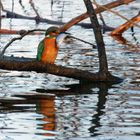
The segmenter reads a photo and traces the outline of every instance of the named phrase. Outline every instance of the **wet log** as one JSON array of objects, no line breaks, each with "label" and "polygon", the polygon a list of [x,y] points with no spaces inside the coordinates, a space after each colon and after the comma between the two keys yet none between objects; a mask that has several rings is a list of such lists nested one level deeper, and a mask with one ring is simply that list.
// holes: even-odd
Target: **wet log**
[{"label": "wet log", "polygon": [[120,35],[127,30],[133,26],[137,23],[140,22],[140,11],[139,14],[134,17],[125,23],[121,25],[113,31],[112,31],[110,35],[113,35],[111,36],[116,35]]},{"label": "wet log", "polygon": [[55,65],[56,64],[42,64],[42,63],[35,60],[35,59],[28,58],[10,57],[5,57],[7,56],[0,58],[0,69],[8,70],[25,71],[34,71],[38,73],[47,73],[55,75],[64,77],[73,78],[81,81],[98,82],[120,82],[122,79],[119,78],[111,75],[109,73],[104,75],[103,75],[100,73],[93,73],[83,70],[81,70],[74,68],[67,67]]}]

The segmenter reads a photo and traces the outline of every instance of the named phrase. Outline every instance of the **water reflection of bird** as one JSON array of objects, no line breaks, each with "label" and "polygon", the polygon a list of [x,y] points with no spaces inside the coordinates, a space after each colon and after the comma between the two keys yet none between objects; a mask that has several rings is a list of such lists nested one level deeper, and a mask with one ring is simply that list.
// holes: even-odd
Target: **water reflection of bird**
[{"label": "water reflection of bird", "polygon": [[[47,63],[54,64],[55,61],[58,53],[59,48],[59,42],[60,42],[62,42],[62,41],[65,37],[66,36],[63,32],[63,36],[60,32],[60,29],[57,27],[53,26],[49,28],[48,28],[45,34],[45,37],[39,44],[37,52],[37,60],[43,62],[43,63]],[[60,38],[61,35],[61,40]],[[58,39],[59,41],[58,43]]]}]

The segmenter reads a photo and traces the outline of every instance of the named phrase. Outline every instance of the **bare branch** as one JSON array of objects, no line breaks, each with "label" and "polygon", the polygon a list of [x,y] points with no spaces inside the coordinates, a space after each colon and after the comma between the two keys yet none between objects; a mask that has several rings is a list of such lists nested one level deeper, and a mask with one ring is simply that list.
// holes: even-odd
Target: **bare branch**
[{"label": "bare branch", "polygon": [[[103,17],[101,13],[99,13],[100,19],[102,21],[103,25],[107,26],[106,25],[106,24]],[[94,3],[96,7],[99,8],[98,4],[97,4],[96,0],[93,0],[93,5]]]},{"label": "bare branch", "polygon": [[6,50],[14,41],[19,40],[20,40],[24,37],[32,32],[37,31],[45,31],[41,29],[35,29],[31,30],[27,30],[29,31],[23,30],[22,29],[21,36],[14,38],[9,42],[5,45],[7,46],[5,46],[0,54],[0,57],[4,57],[3,56]]},{"label": "bare branch", "polygon": [[20,58],[22,59],[20,62],[19,58],[15,58],[15,60],[12,60],[11,56],[8,60],[6,58],[0,59],[0,69],[12,70],[25,71],[35,71],[39,73],[47,73],[55,75],[60,76],[71,78],[72,78],[83,81],[97,82],[97,81],[101,82],[105,81],[112,82],[118,82],[122,80],[122,79],[119,78],[111,75],[109,73],[106,75],[102,75],[99,73],[92,73],[84,70],[80,70],[75,68],[70,68],[62,66],[58,66],[54,64],[44,64],[40,62],[32,60],[33,59],[27,61],[27,58]]},{"label": "bare branch", "polygon": [[35,9],[35,5],[33,1],[34,0],[29,0],[29,2],[31,5],[31,6],[36,14],[39,19],[40,17],[40,16],[36,8]]},{"label": "bare branch", "polygon": [[[120,35],[125,31],[135,25],[136,25],[136,23],[140,22],[140,13],[137,14],[139,15],[137,15],[125,23],[121,25],[113,31],[112,31],[110,35]],[[139,27],[140,27],[140,26],[139,25]]]},{"label": "bare branch", "polygon": [[[117,12],[106,7],[98,4],[98,3],[95,4],[99,7],[101,7],[110,12],[122,18],[123,19],[128,20],[126,21],[132,22],[130,20],[121,14]],[[138,26],[136,27],[140,28],[140,25],[139,25],[135,23],[132,25]]]},{"label": "bare branch", "polygon": [[107,58],[106,54],[104,41],[103,38],[101,31],[101,29],[97,18],[96,13],[94,9],[90,0],[84,0],[85,5],[87,9],[87,11],[91,21],[91,25],[92,24],[95,37],[98,51],[99,63],[99,72],[103,74],[104,75],[108,73],[109,73],[108,68]]},{"label": "bare branch", "polygon": [[0,10],[4,11],[4,8],[1,0],[0,1]]},{"label": "bare branch", "polygon": [[[65,31],[74,25],[75,25],[81,21],[89,17],[88,13],[87,12],[82,14],[81,15],[76,17],[77,18],[74,18],[60,28],[62,29],[60,30]],[[106,7],[108,9],[114,8],[121,5],[127,4],[136,0],[119,0],[112,2],[102,6]],[[102,7],[97,8],[95,9],[96,13],[96,14],[106,11],[106,9]]]}]

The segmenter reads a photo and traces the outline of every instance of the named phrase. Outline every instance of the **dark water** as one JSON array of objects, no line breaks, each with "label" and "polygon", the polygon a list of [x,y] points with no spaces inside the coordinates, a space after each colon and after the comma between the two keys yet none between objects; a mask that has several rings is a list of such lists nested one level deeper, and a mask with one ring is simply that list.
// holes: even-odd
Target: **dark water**
[{"label": "dark water", "polygon": [[[123,83],[115,84],[104,83],[90,84],[82,84],[81,86],[77,80],[46,74],[41,74],[34,72],[24,72],[0,70],[0,140],[47,140],[51,139],[68,140],[130,140],[140,140],[140,41],[140,32],[138,27],[134,27],[134,33],[129,30],[122,35],[129,41],[129,45],[121,44],[106,33],[104,35],[104,39],[106,46],[109,68],[110,72],[115,75],[124,79]],[[69,44],[63,44],[61,47],[56,64],[73,67],[94,72],[98,72],[98,63],[97,50],[93,50],[91,46],[82,43],[78,41],[74,41]],[[79,0],[75,1],[69,0],[61,0],[53,1],[54,3],[51,10],[51,0],[46,1],[40,0],[34,0],[36,6],[40,15],[45,18],[66,22],[85,11],[84,3]],[[43,37],[43,35],[30,36],[30,35],[19,41],[14,42],[6,51],[6,55],[14,54],[16,56],[35,57],[38,43]],[[13,29],[27,29],[42,28],[44,29],[52,25],[44,23],[36,24],[33,20],[10,19],[3,19],[1,22],[2,28]],[[90,42],[95,43],[92,29],[85,29],[79,26],[74,26],[69,31],[73,35]],[[35,16],[34,12],[27,0],[22,1],[23,6],[19,5],[18,1],[14,1],[13,9],[16,12],[23,15]],[[116,27],[125,22],[126,21],[108,12],[104,12],[103,14],[106,24]],[[115,9],[118,11],[129,19],[138,13],[138,9],[135,8],[130,5],[119,7]],[[0,35],[0,39],[1,49],[12,38],[17,35]],[[2,0],[5,9],[12,11],[12,1]],[[89,22],[88,19],[83,22]],[[107,0],[106,3],[112,0]],[[103,1],[98,1],[102,3],[103,5]]]}]

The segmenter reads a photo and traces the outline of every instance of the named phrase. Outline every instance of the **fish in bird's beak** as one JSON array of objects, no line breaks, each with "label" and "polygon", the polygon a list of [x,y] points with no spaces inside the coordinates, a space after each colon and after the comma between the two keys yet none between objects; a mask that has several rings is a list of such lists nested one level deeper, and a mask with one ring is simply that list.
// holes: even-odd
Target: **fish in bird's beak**
[{"label": "fish in bird's beak", "polygon": [[70,33],[65,32],[61,32],[57,37],[56,40],[58,45],[60,45],[64,42],[68,42],[66,41],[68,37],[69,38]]}]

